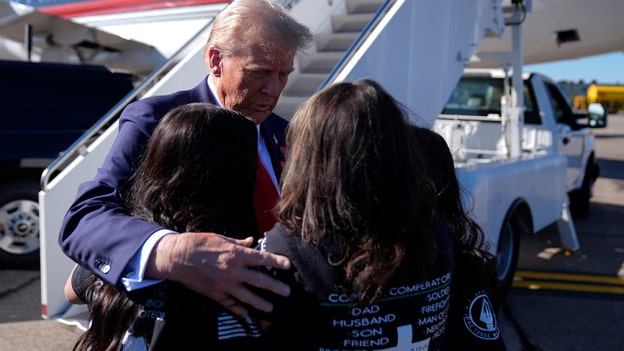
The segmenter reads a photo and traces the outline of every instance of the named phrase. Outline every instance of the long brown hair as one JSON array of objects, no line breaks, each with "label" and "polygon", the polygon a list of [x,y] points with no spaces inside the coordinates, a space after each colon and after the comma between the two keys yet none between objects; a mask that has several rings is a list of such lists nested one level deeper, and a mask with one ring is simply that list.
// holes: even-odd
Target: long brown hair
[{"label": "long brown hair", "polygon": [[194,103],[171,110],[159,123],[150,138],[142,161],[130,179],[124,202],[132,215],[179,232],[188,232],[211,229],[216,223],[229,223],[236,224],[249,234],[251,229],[244,226],[240,219],[253,212],[251,208],[257,156],[257,131],[255,125],[240,113],[208,104]]},{"label": "long brown hair", "polygon": [[121,349],[123,338],[130,322],[137,312],[140,307],[113,287],[113,286],[102,281],[96,276],[91,274],[84,283],[87,287],[85,293],[87,300],[85,303],[89,306],[90,324],[88,330],[81,335],[76,342],[73,348],[74,351],[116,351]]},{"label": "long brown hair", "polygon": [[340,249],[327,258],[331,263],[345,268],[346,290],[363,292],[360,303],[371,303],[386,285],[402,262],[407,248],[419,254],[421,272],[409,272],[417,276],[427,271],[433,260],[435,237],[432,233],[433,211],[433,193],[424,176],[421,159],[407,123],[405,110],[382,87],[372,80],[335,83],[316,94],[302,106],[294,116],[287,135],[288,153],[282,179],[282,196],[276,208],[276,218],[294,233],[300,233],[303,240],[321,246],[331,237],[332,242],[338,237]]},{"label": "long brown hair", "polygon": [[427,175],[432,181],[436,190],[436,209],[445,219],[453,236],[453,241],[455,249],[493,260],[493,256],[489,250],[489,244],[486,240],[483,230],[470,215],[470,209],[465,207],[462,197],[464,191],[458,180],[452,154],[446,142],[442,136],[434,131],[427,128],[412,126],[412,132],[426,162],[425,168]]}]

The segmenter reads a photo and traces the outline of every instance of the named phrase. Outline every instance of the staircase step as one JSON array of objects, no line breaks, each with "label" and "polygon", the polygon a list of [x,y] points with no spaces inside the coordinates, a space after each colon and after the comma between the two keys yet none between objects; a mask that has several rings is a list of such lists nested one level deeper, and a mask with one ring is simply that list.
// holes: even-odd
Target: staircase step
[{"label": "staircase step", "polygon": [[336,65],[344,55],[344,51],[338,51],[334,52],[323,52],[309,53],[301,54],[298,59],[299,66],[302,73],[324,73],[329,74]]},{"label": "staircase step", "polygon": [[375,13],[386,0],[346,0],[346,5],[347,13],[351,14],[360,13]]},{"label": "staircase step", "polygon": [[332,28],[335,33],[344,32],[359,32],[363,30],[373,17],[373,13],[366,13],[362,14],[336,15],[331,17]]},{"label": "staircase step", "polygon": [[327,74],[319,73],[300,73],[300,74],[290,77],[288,82],[286,86],[283,91],[282,95],[293,96],[300,96],[309,97],[314,93],[327,77]]},{"label": "staircase step", "polygon": [[316,35],[316,46],[318,51],[346,51],[359,35],[359,32],[353,32],[349,33],[322,33]]}]

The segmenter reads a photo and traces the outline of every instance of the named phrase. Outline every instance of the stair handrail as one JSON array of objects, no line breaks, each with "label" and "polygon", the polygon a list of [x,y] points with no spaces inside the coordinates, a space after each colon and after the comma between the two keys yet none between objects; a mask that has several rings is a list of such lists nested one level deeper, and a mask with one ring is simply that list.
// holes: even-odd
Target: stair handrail
[{"label": "stair handrail", "polygon": [[80,156],[86,154],[88,148],[97,138],[96,136],[102,133],[116,121],[124,108],[131,102],[143,96],[161,79],[170,71],[195,47],[201,42],[205,41],[205,36],[211,28],[214,20],[214,16],[208,20],[207,24],[203,27],[184,44],[169,58],[147,76],[131,91],[73,143],[43,171],[40,181],[40,190],[46,191],[48,185],[53,178],[59,173],[61,168],[65,167],[74,160]]}]

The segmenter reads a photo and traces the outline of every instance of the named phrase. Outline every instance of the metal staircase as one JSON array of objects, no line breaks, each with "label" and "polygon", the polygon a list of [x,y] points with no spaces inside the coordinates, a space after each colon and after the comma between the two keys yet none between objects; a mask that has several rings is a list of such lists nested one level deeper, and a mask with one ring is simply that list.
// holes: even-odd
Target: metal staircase
[{"label": "metal staircase", "polygon": [[386,0],[345,0],[346,14],[332,15],[330,19],[332,33],[319,33],[315,35],[315,45],[310,52],[300,54],[297,59],[298,70],[291,75],[274,112],[286,119],[290,120],[298,107],[317,91],[337,64],[373,17],[376,12]]}]

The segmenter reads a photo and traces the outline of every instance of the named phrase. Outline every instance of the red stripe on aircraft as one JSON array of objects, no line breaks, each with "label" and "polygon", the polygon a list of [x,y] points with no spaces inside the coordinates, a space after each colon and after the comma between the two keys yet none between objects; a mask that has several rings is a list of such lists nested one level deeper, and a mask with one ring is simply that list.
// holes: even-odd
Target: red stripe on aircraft
[{"label": "red stripe on aircraft", "polygon": [[92,1],[82,1],[65,4],[39,7],[38,10],[50,14],[65,18],[122,13],[128,12],[152,10],[170,8],[205,5],[210,4],[227,3],[231,1],[223,0],[180,0],[176,1],[148,0],[94,0]]}]

